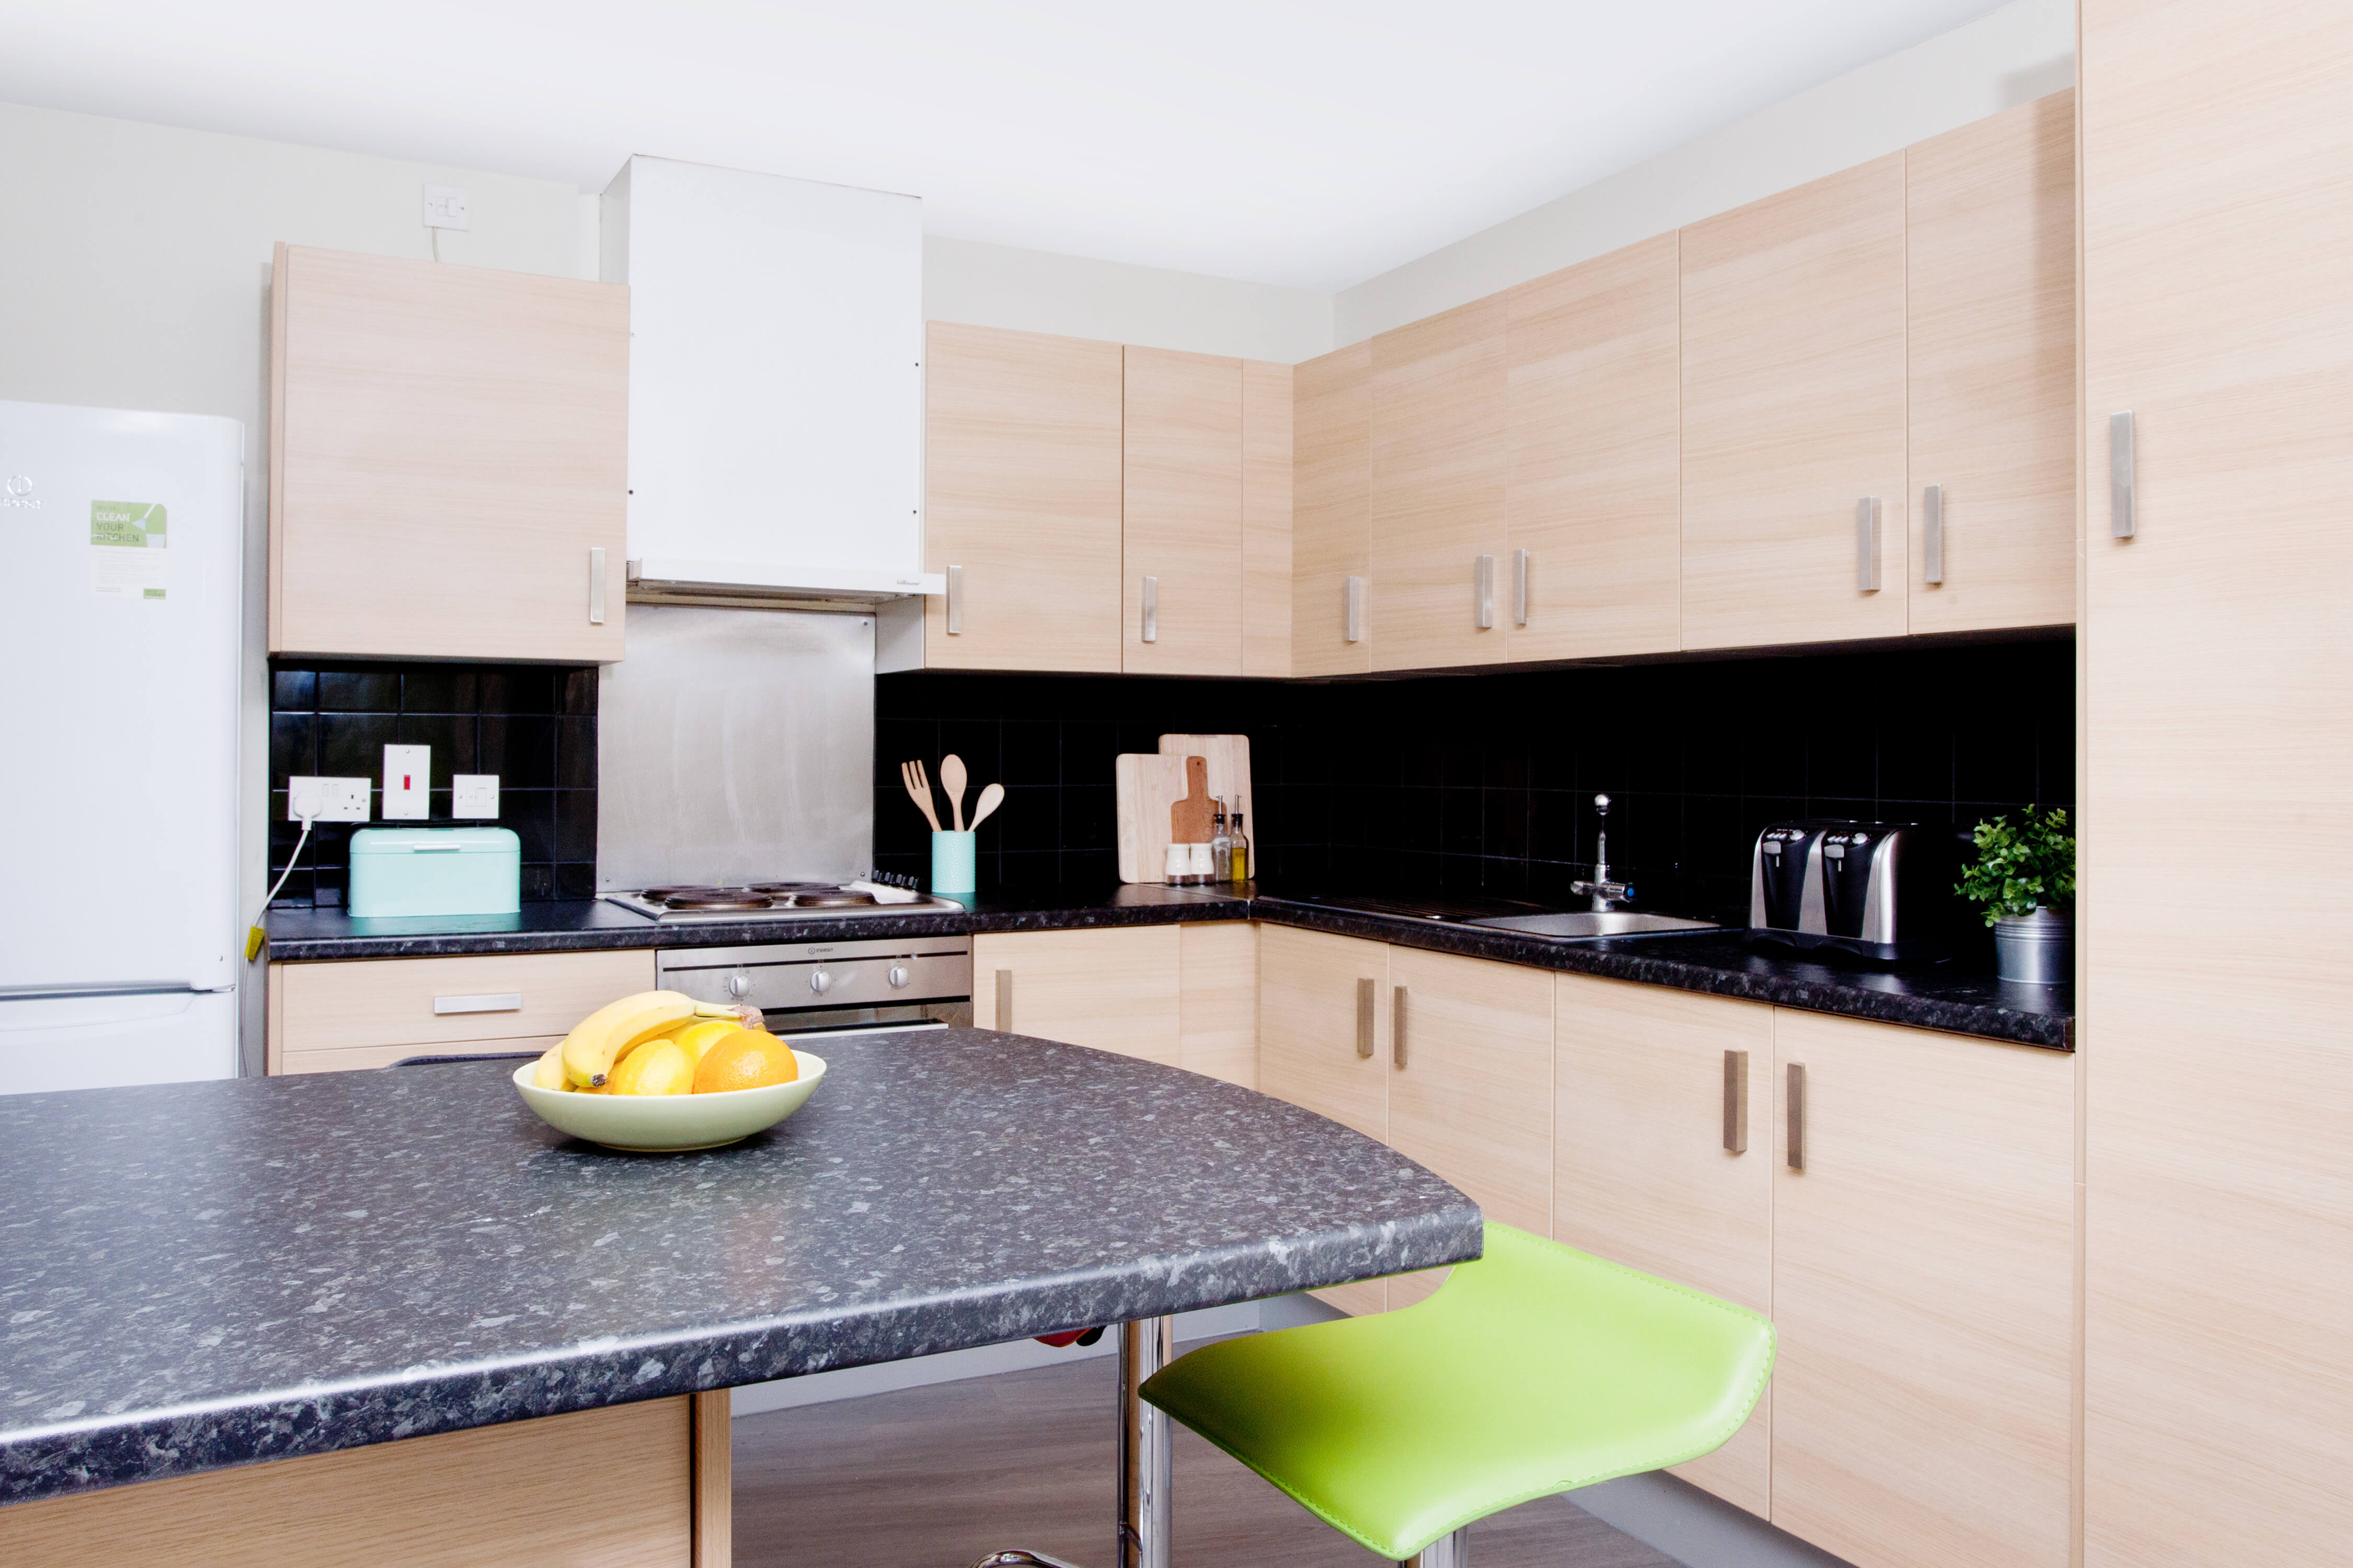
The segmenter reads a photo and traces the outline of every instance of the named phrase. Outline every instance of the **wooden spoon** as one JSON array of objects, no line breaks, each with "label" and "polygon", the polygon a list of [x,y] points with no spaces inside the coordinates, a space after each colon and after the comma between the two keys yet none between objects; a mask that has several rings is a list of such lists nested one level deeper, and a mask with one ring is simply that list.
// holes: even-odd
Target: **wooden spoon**
[{"label": "wooden spoon", "polygon": [[962,810],[962,799],[967,781],[966,770],[959,756],[948,753],[940,765],[940,782],[949,797],[955,831],[966,831]]},{"label": "wooden spoon", "polygon": [[992,783],[983,789],[977,798],[970,826],[974,829],[1003,802],[1005,792],[1001,784]]}]

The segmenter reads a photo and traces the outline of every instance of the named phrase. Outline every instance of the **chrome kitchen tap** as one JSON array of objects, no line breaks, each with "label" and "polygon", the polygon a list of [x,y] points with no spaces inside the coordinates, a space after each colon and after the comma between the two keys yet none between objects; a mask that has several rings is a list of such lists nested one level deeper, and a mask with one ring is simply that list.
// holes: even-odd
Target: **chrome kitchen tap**
[{"label": "chrome kitchen tap", "polygon": [[1572,881],[1571,889],[1575,894],[1590,896],[1590,910],[1595,912],[1609,912],[1620,907],[1630,906],[1636,890],[1631,885],[1609,880],[1607,855],[1606,820],[1610,802],[1607,794],[1598,794],[1593,800],[1601,825],[1597,833],[1596,862],[1593,879]]}]

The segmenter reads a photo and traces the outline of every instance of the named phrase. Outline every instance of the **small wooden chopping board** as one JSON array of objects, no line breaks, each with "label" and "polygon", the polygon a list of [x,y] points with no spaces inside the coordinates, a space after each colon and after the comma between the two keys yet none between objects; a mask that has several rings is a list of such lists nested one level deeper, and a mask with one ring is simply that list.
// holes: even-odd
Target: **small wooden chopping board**
[{"label": "small wooden chopping board", "polygon": [[1223,801],[1229,815],[1237,809],[1250,811],[1254,799],[1249,737],[1239,734],[1165,734],[1159,738],[1159,752],[1165,756],[1199,756],[1208,762],[1208,794]]}]

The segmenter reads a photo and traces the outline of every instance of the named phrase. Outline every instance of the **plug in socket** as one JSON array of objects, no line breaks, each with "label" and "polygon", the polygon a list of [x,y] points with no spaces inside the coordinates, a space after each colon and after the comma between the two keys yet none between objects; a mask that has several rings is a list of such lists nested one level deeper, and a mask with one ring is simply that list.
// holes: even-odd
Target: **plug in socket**
[{"label": "plug in socket", "polygon": [[288,820],[296,822],[308,814],[315,821],[369,821],[371,782],[368,778],[298,776],[290,778]]}]

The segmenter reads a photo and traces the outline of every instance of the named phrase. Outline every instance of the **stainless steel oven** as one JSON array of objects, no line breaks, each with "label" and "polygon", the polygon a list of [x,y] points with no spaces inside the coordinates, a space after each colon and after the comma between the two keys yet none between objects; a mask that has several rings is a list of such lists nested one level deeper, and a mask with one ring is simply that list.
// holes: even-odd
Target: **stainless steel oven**
[{"label": "stainless steel oven", "polygon": [[952,936],[667,949],[658,951],[658,984],[702,1001],[759,1006],[772,1030],[781,1035],[883,1031],[971,1025],[971,938]]}]

